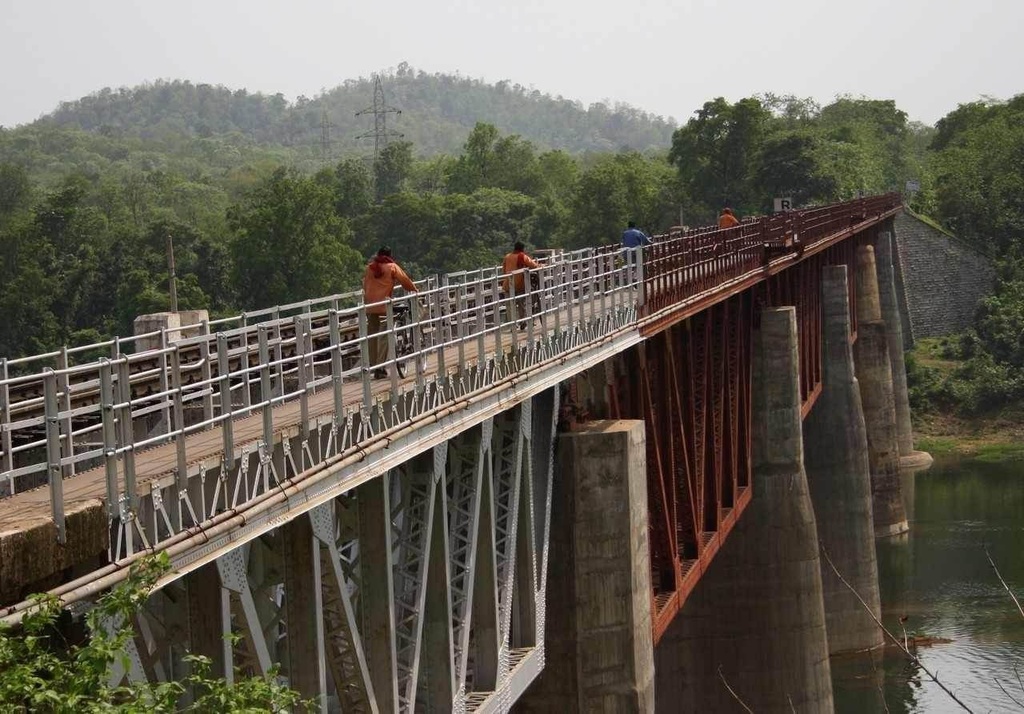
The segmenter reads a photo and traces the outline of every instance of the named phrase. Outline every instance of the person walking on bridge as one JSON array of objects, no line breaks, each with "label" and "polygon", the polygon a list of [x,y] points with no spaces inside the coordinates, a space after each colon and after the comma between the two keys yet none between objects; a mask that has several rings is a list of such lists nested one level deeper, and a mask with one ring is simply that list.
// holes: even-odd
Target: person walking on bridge
[{"label": "person walking on bridge", "polygon": [[[526,254],[524,243],[517,241],[513,247],[513,251],[504,256],[502,268],[505,277],[502,282],[504,293],[514,296],[513,304],[515,314],[514,319],[522,320],[526,315],[526,300],[525,293],[526,269],[540,269],[539,263]],[[520,321],[519,328],[525,327],[525,322]]]},{"label": "person walking on bridge", "polygon": [[[392,251],[388,246],[382,246],[367,266],[363,279],[363,299],[367,315],[367,335],[374,335],[382,331],[385,326],[387,307],[384,302],[391,299],[396,282],[409,292],[418,292],[415,284],[392,257]],[[376,337],[369,340],[369,356],[370,366],[375,366],[387,360],[387,340],[382,337]],[[376,379],[388,376],[385,369],[376,369],[373,374]]]},{"label": "person walking on bridge", "polygon": [[727,229],[739,225],[740,221],[735,216],[731,208],[725,207],[718,218],[718,225],[719,229]]},{"label": "person walking on bridge", "polygon": [[652,241],[645,233],[637,228],[634,221],[629,221],[627,229],[622,233],[622,246],[627,249],[633,249],[644,246],[651,245]]},{"label": "person walking on bridge", "polygon": [[631,268],[639,263],[642,247],[651,245],[652,241],[645,233],[637,228],[634,221],[629,221],[627,229],[623,233],[621,238],[622,244],[622,251],[625,264]]}]

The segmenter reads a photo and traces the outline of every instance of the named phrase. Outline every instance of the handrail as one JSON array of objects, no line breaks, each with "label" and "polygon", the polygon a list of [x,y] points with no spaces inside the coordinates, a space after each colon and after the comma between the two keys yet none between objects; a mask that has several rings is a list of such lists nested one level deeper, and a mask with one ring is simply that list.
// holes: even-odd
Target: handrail
[{"label": "handrail", "polygon": [[[278,467],[260,457],[256,478],[235,462],[234,422],[259,414],[263,422],[257,447],[262,453],[274,448],[274,405],[299,402],[303,429],[308,428],[311,399],[330,390],[337,439],[342,440],[339,423],[347,423],[349,443],[372,435],[397,418],[408,419],[436,405],[452,402],[517,370],[529,369],[632,325],[649,315],[760,270],[779,255],[794,255],[867,220],[877,222],[900,206],[898,193],[748,220],[730,229],[703,228],[667,233],[642,250],[610,245],[558,253],[546,260],[519,294],[496,266],[420,280],[418,292],[367,305],[355,291],[259,310],[203,324],[201,334],[168,343],[166,331],[158,332],[162,347],[131,353],[121,351],[132,338],[120,338],[16,360],[0,360],[0,497],[46,484],[51,493],[51,511],[60,539],[64,539],[62,481],[92,467],[105,468],[107,516],[130,525],[139,511],[144,484],[137,479],[136,461],[143,450],[173,443],[177,464],[171,486],[161,481],[151,490],[174,489],[168,497],[178,511],[139,533],[150,542],[216,511],[210,504],[189,504],[188,481],[194,470],[186,437],[209,428],[221,428],[224,468],[235,469],[233,492],[213,494],[223,507],[236,507],[279,482]],[[109,349],[109,356],[69,365],[69,355]],[[12,367],[25,367],[34,361],[45,363],[33,374],[12,374]],[[85,434],[93,441],[100,430],[103,446],[82,443]],[[122,557],[140,547],[127,538]],[[377,364],[371,364],[372,351],[384,347]],[[344,387],[358,384],[356,401]],[[387,372],[384,381],[375,381],[375,369]],[[215,331],[233,319],[242,324]],[[401,366],[409,367],[409,380],[399,374]]]}]

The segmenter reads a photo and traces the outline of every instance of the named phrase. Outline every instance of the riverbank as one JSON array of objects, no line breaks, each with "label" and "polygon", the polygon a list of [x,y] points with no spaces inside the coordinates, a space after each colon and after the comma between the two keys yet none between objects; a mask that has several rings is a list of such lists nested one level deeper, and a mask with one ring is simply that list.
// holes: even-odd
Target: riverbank
[{"label": "riverbank", "polygon": [[987,462],[1024,461],[1024,404],[1013,405],[983,416],[962,417],[942,409],[940,401],[931,399],[929,392],[940,392],[939,385],[950,377],[963,362],[957,358],[956,338],[931,338],[919,340],[908,356],[908,380],[918,384],[921,400],[913,416],[916,449],[928,452],[934,457],[947,455]]},{"label": "riverbank", "polygon": [[914,421],[915,447],[936,457],[944,455],[965,457],[984,462],[1024,461],[1024,414],[1015,411],[991,416],[968,419],[942,414],[932,414],[916,416]]}]

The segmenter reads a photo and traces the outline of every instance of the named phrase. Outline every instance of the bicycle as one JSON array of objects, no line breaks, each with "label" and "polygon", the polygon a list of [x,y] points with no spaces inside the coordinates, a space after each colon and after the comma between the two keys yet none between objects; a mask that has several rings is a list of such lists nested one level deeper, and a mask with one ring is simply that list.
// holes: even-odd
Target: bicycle
[{"label": "bicycle", "polygon": [[[393,305],[393,320],[395,335],[395,366],[399,377],[403,379],[406,375],[406,365],[409,360],[401,358],[407,358],[415,352],[415,346],[413,332],[416,323],[412,319],[411,301]],[[418,306],[422,309],[422,305]]]}]

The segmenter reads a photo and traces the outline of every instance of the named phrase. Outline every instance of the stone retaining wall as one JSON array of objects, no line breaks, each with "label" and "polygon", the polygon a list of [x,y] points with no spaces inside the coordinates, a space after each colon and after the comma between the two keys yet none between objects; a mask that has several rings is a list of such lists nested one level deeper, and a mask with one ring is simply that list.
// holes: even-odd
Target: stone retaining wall
[{"label": "stone retaining wall", "polygon": [[904,348],[909,349],[916,339],[941,336],[962,332],[972,326],[978,302],[992,293],[995,271],[990,258],[971,245],[935,227],[906,209],[895,218],[896,252],[897,259],[895,264],[897,293],[903,320]]}]

